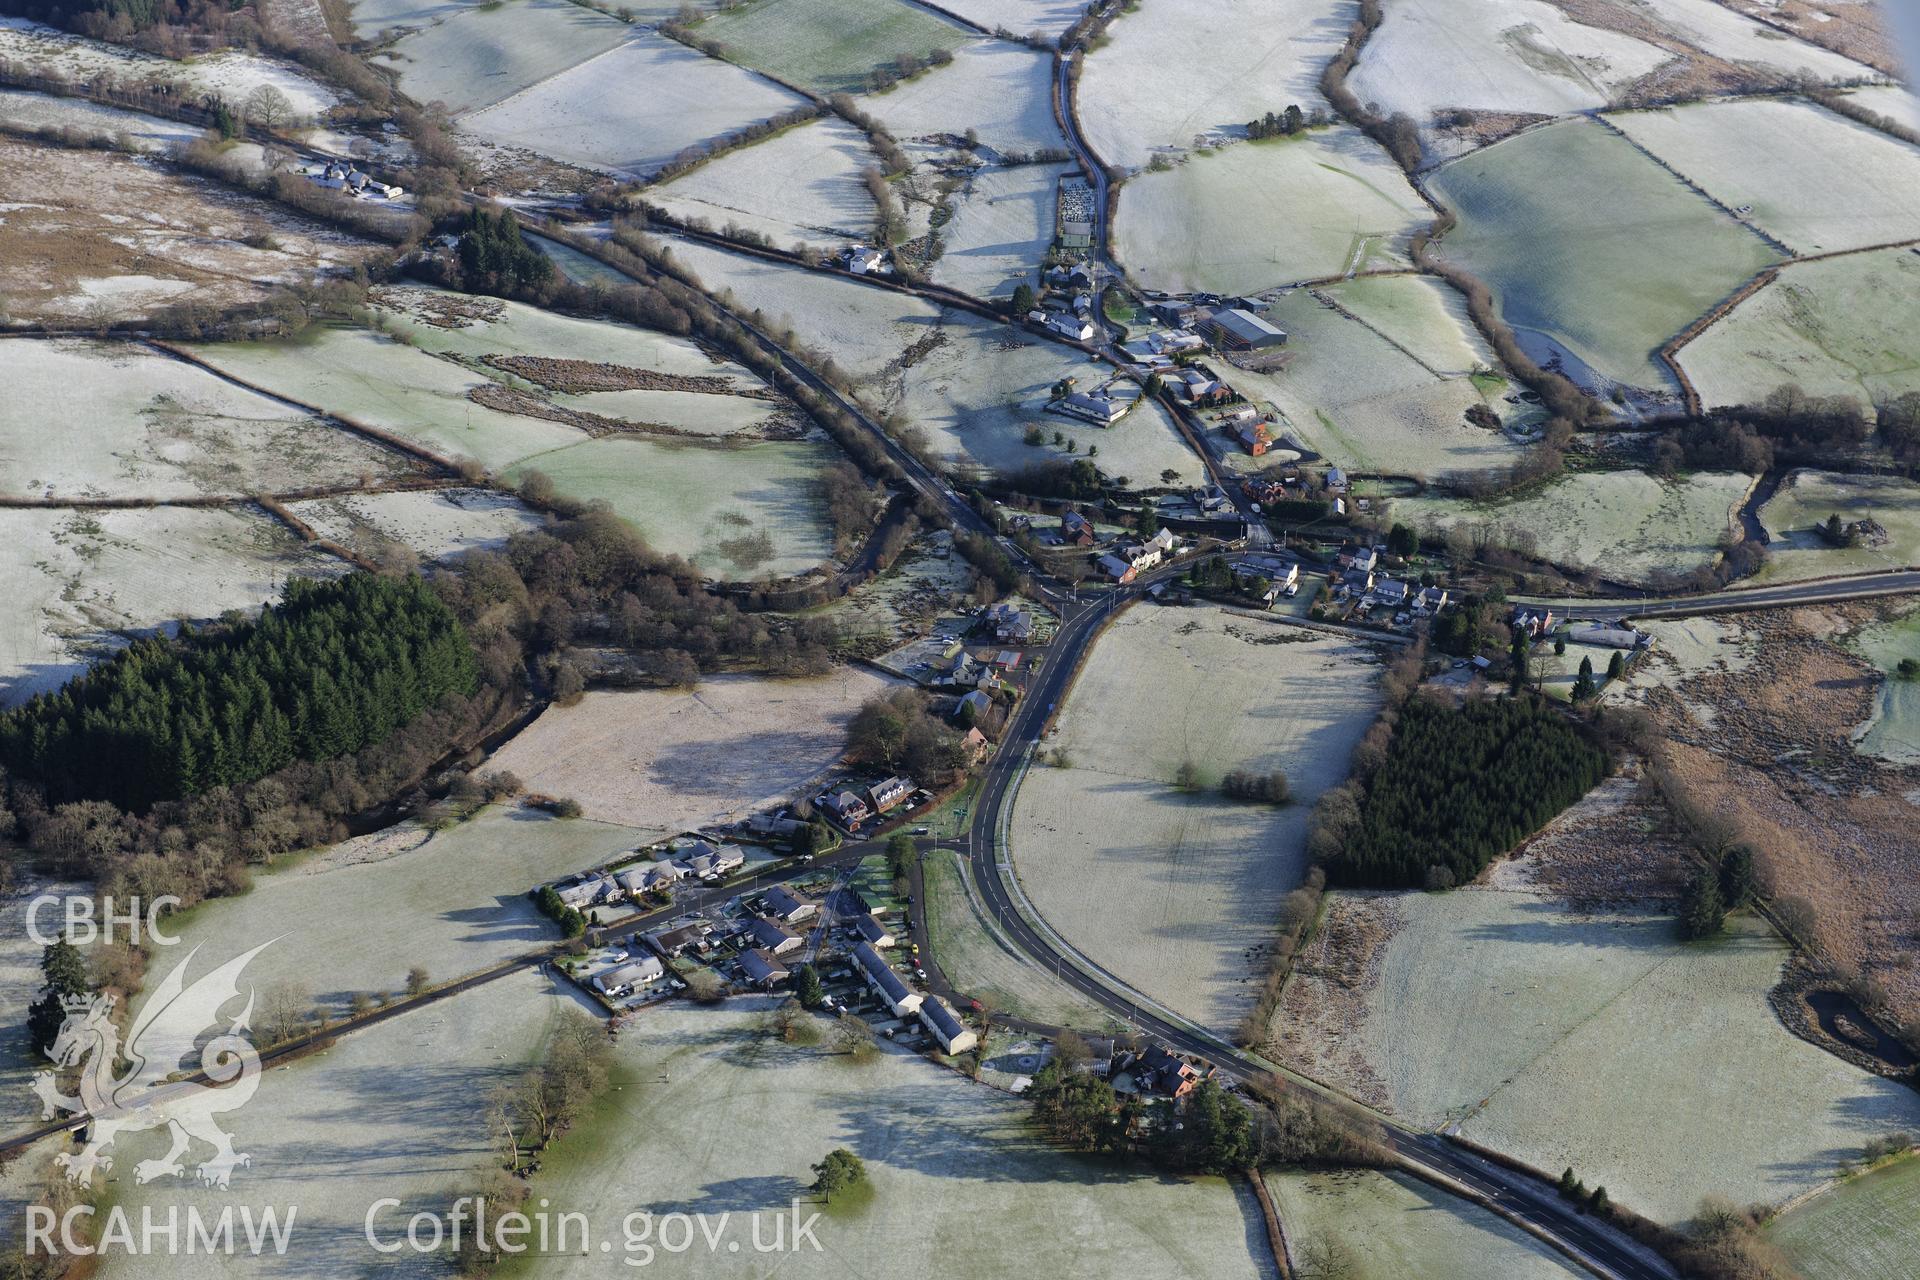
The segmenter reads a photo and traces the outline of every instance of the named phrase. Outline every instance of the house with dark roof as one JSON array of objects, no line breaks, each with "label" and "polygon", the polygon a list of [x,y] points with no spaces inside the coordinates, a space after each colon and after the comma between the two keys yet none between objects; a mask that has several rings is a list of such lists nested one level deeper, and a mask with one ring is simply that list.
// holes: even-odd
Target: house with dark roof
[{"label": "house with dark roof", "polygon": [[821,806],[844,825],[852,826],[864,820],[872,814],[866,800],[854,792],[844,790],[825,800]]},{"label": "house with dark roof", "polygon": [[878,949],[888,949],[895,945],[894,934],[871,915],[863,915],[855,919],[853,928],[862,941]]},{"label": "house with dark roof", "polygon": [[669,959],[678,958],[689,950],[701,948],[713,928],[700,920],[687,925],[671,929],[650,931],[642,936],[647,945],[663,957]]},{"label": "house with dark roof", "polygon": [[741,976],[747,983],[765,990],[787,980],[791,975],[789,969],[767,951],[761,948],[752,948],[742,953],[739,962]]},{"label": "house with dark roof", "polygon": [[755,944],[776,956],[786,955],[800,948],[804,942],[801,936],[788,929],[777,921],[762,917],[756,917],[747,923],[746,932]]},{"label": "house with dark roof", "polygon": [[979,1037],[969,1028],[936,996],[923,1001],[918,1010],[918,1018],[947,1054],[954,1055],[975,1047]]},{"label": "house with dark roof", "polygon": [[1063,540],[1074,545],[1085,546],[1093,545],[1097,540],[1097,535],[1091,522],[1079,512],[1071,511],[1062,516],[1060,532]]},{"label": "house with dark roof", "polygon": [[603,994],[610,996],[624,995],[637,986],[655,981],[664,975],[664,966],[658,957],[649,955],[639,960],[624,964],[594,976],[592,980],[593,986]]},{"label": "house with dark roof", "polygon": [[869,786],[867,793],[875,814],[883,814],[906,801],[913,791],[913,785],[910,779],[897,776],[891,776]]},{"label": "house with dark roof", "polygon": [[895,1016],[905,1016],[921,1009],[925,998],[907,986],[881,955],[869,943],[861,942],[854,947],[853,956],[863,978],[889,1008]]},{"label": "house with dark roof", "polygon": [[765,914],[769,917],[789,923],[796,923],[810,918],[818,912],[817,904],[795,893],[783,885],[776,885],[763,894],[763,907]]},{"label": "house with dark roof", "polygon": [[1287,334],[1259,317],[1239,308],[1221,308],[1216,310],[1203,322],[1202,327],[1223,350],[1248,350],[1283,345],[1287,340]]}]

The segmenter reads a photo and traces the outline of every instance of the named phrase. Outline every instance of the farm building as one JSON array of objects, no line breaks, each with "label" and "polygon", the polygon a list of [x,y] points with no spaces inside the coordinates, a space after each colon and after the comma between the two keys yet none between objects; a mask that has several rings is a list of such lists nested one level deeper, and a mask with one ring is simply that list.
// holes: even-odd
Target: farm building
[{"label": "farm building", "polygon": [[895,1016],[905,1016],[921,1008],[925,998],[919,993],[911,990],[872,946],[862,941],[854,947],[853,955],[865,981],[881,998]]},{"label": "farm building", "polygon": [[1572,643],[1625,650],[1636,650],[1651,646],[1652,638],[1650,634],[1628,627],[1594,624],[1590,625],[1569,627],[1565,637]]},{"label": "farm building", "polygon": [[796,923],[810,918],[816,914],[818,909],[815,903],[794,893],[784,886],[777,885],[766,892],[763,898],[765,915],[789,923]]},{"label": "farm building", "polygon": [[922,1001],[918,1011],[919,1020],[942,1046],[943,1051],[950,1055],[960,1053],[972,1048],[978,1043],[978,1036],[963,1024],[945,1004],[936,997]]},{"label": "farm building", "polygon": [[802,938],[775,920],[759,917],[748,922],[746,932],[755,944],[776,956],[788,954],[802,947]]},{"label": "farm building", "polygon": [[771,954],[762,948],[752,948],[741,954],[740,969],[743,980],[752,985],[763,989],[769,989],[791,977],[790,971]]},{"label": "farm building", "polygon": [[1223,350],[1250,350],[1283,345],[1287,340],[1287,334],[1259,317],[1238,308],[1223,308],[1213,312],[1202,325],[1205,330]]},{"label": "farm building", "polygon": [[658,957],[648,956],[640,960],[624,964],[595,976],[592,980],[593,986],[603,994],[611,996],[625,993],[640,985],[658,980],[665,972],[664,965]]},{"label": "farm building", "polygon": [[855,920],[854,929],[862,941],[878,949],[887,949],[894,946],[896,940],[890,930],[873,918],[869,913]]}]

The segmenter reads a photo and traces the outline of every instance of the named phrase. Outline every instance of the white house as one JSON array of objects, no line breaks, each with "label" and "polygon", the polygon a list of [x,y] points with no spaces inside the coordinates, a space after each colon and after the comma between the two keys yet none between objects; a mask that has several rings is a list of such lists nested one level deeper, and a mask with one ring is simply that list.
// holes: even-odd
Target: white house
[{"label": "white house", "polygon": [[936,997],[922,1001],[918,1009],[919,1020],[941,1045],[944,1052],[950,1055],[958,1054],[974,1047],[979,1042],[976,1033],[962,1023],[952,1011]]},{"label": "white house", "polygon": [[649,955],[597,975],[592,980],[593,986],[603,994],[613,996],[624,994],[636,987],[657,980],[665,974],[664,963],[656,956]]},{"label": "white house", "polygon": [[853,955],[865,981],[881,998],[895,1016],[906,1016],[922,1008],[925,999],[923,995],[910,989],[871,945],[861,942],[854,947]]}]

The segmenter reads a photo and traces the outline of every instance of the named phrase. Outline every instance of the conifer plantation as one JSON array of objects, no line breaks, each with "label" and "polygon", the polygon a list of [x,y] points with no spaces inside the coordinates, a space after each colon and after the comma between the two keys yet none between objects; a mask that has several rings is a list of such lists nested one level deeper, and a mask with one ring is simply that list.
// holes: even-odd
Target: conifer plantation
[{"label": "conifer plantation", "polygon": [[1361,886],[1442,888],[1464,883],[1585,794],[1608,773],[1608,756],[1572,723],[1542,701],[1518,698],[1470,702],[1458,709],[1424,698],[1413,698],[1404,707],[1385,760],[1371,778],[1360,806],[1359,828],[1326,864],[1335,883]]},{"label": "conifer plantation", "polygon": [[449,693],[472,694],[479,678],[465,628],[422,578],[353,574],[334,582],[291,580],[283,602],[258,618],[172,638],[143,639],[85,676],[0,717],[0,762],[11,774],[42,784],[49,801],[106,800],[129,811],[253,781],[295,762],[336,760],[384,739]]}]

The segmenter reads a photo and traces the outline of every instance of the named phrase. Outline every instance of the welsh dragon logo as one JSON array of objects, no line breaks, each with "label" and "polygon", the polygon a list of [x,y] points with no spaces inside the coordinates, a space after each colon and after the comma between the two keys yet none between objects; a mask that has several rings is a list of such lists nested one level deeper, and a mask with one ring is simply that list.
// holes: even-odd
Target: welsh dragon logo
[{"label": "welsh dragon logo", "polygon": [[[69,1182],[90,1187],[95,1171],[110,1172],[114,1160],[107,1153],[120,1133],[167,1128],[172,1142],[164,1157],[139,1161],[134,1170],[138,1184],[186,1173],[182,1161],[196,1140],[213,1147],[213,1155],[194,1170],[201,1183],[225,1189],[235,1168],[250,1163],[249,1155],[238,1152],[216,1117],[244,1106],[257,1090],[261,1061],[246,1034],[253,1008],[254,992],[248,987],[245,1007],[220,1032],[202,1041],[203,1032],[221,1025],[220,1008],[241,995],[238,978],[246,966],[268,943],[242,954],[188,985],[184,974],[200,948],[196,947],[166,975],[134,1020],[122,1048],[111,996],[76,997],[66,1001],[67,1017],[47,1055],[63,1070],[81,1067],[77,1095],[63,1094],[55,1070],[38,1071],[32,1087],[43,1103],[43,1119],[67,1114],[87,1119],[83,1149],[55,1157]],[[203,1078],[173,1079],[193,1055]]]}]

